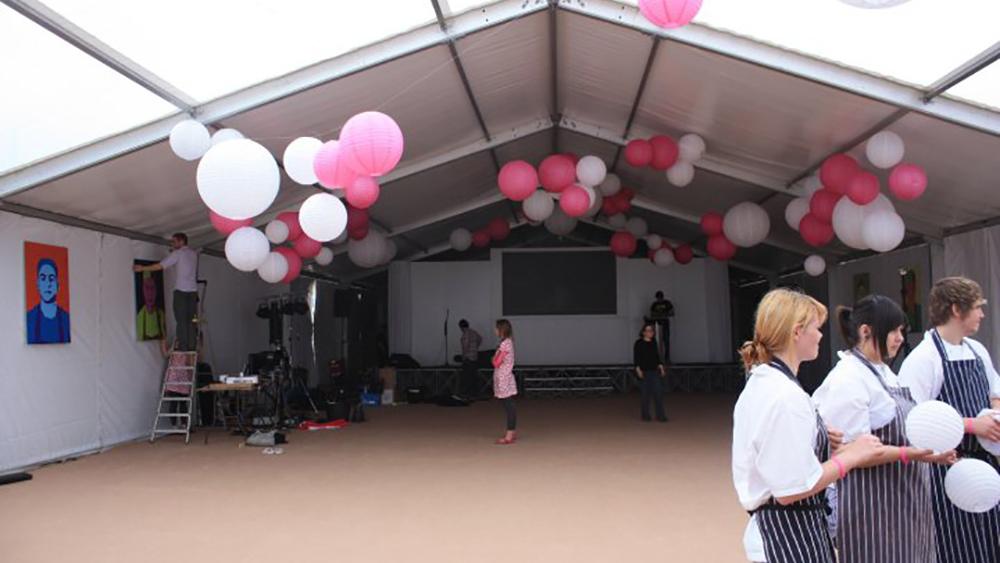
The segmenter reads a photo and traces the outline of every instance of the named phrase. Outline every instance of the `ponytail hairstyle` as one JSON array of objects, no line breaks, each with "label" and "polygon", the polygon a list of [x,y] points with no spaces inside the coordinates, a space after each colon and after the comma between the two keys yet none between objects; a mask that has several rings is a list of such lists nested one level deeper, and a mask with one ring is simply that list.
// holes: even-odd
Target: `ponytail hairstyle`
[{"label": "ponytail hairstyle", "polygon": [[827,317],[827,310],[825,306],[813,298],[800,291],[784,288],[770,290],[762,299],[755,314],[755,324],[753,340],[745,342],[739,351],[747,372],[757,365],[771,361],[776,354],[785,350],[791,345],[796,328],[803,327],[812,322],[824,322]]},{"label": "ponytail hairstyle", "polygon": [[896,302],[885,296],[874,294],[865,297],[856,303],[853,309],[841,306],[837,308],[837,317],[841,334],[848,347],[853,348],[860,346],[864,341],[861,332],[861,327],[865,325],[869,327],[875,350],[884,362],[889,362],[887,341],[889,334],[900,327],[906,327],[908,323],[907,317]]}]

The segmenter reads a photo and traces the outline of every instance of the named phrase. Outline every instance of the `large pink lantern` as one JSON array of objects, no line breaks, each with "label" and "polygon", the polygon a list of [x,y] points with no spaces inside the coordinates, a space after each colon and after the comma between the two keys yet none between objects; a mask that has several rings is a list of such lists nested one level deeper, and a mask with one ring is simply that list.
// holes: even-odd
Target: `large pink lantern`
[{"label": "large pink lantern", "polygon": [[846,194],[850,186],[850,183],[854,176],[859,170],[859,166],[856,160],[852,157],[846,154],[840,153],[831,156],[824,161],[820,169],[820,178],[824,187],[840,194]]},{"label": "large pink lantern", "polygon": [[693,259],[693,249],[689,244],[685,243],[678,246],[674,251],[674,257],[676,262],[683,265],[690,263]]},{"label": "large pink lantern", "polygon": [[345,188],[353,184],[358,175],[351,167],[347,165],[343,156],[341,143],[335,139],[323,144],[314,157],[313,166],[314,173],[322,186],[328,189]]},{"label": "large pink lantern", "polygon": [[704,213],[700,220],[700,225],[702,230],[705,235],[710,237],[722,234],[723,230],[723,217],[720,213],[713,211]]},{"label": "large pink lantern", "polygon": [[677,162],[679,154],[679,148],[676,142],[670,137],[663,135],[658,135],[649,139],[650,146],[652,147],[652,158],[650,164],[654,169],[664,171],[670,168]]},{"label": "large pink lantern", "polygon": [[286,211],[277,215],[276,219],[285,223],[288,227],[289,234],[287,240],[292,241],[300,237],[303,233],[299,221],[299,213],[296,211]]},{"label": "large pink lantern", "polygon": [[541,184],[544,189],[550,192],[557,193],[561,192],[573,183],[576,178],[576,167],[571,158],[565,155],[557,154],[545,158],[540,165],[538,173]]},{"label": "large pink lantern", "polygon": [[366,209],[375,203],[379,197],[380,191],[378,183],[374,178],[366,176],[359,176],[346,190],[346,198],[349,204],[354,207],[360,209]]},{"label": "large pink lantern", "polygon": [[727,261],[731,259],[735,256],[737,249],[736,245],[731,242],[724,234],[719,234],[710,237],[707,244],[707,253],[713,258],[719,261]]},{"label": "large pink lantern", "polygon": [[851,201],[858,205],[866,205],[876,199],[880,190],[880,185],[878,177],[873,173],[866,171],[861,171],[851,180],[847,194]]},{"label": "large pink lantern", "polygon": [[284,278],[281,281],[281,283],[290,283],[296,279],[300,275],[302,267],[302,259],[292,248],[286,247],[277,247],[274,251],[281,254],[286,260],[288,264],[288,271]]},{"label": "large pink lantern", "polygon": [[209,210],[210,221],[213,227],[222,235],[227,236],[239,228],[252,225],[252,219],[250,218],[240,220],[236,220],[224,217],[218,214],[213,211]]},{"label": "large pink lantern", "polygon": [[914,200],[923,194],[927,186],[927,177],[925,171],[919,166],[907,163],[901,163],[890,172],[889,183],[890,192],[898,199],[906,201]]},{"label": "large pink lantern", "polygon": [[404,140],[402,132],[397,123],[389,116],[380,112],[370,111],[358,114],[347,121],[341,131],[340,142],[344,160],[358,175],[379,177],[391,171],[401,159],[404,148]]},{"label": "large pink lantern", "polygon": [[613,234],[610,242],[610,246],[613,253],[620,257],[626,258],[633,255],[636,251],[637,247],[637,241],[633,234],[626,231],[620,231]]},{"label": "large pink lantern", "polygon": [[523,201],[534,194],[539,183],[538,173],[530,163],[521,160],[505,163],[499,172],[498,179],[499,190],[509,199],[513,201]]},{"label": "large pink lantern", "polygon": [[495,241],[501,241],[507,238],[511,231],[510,225],[508,221],[501,216],[490,221],[486,228],[486,231],[491,239]]},{"label": "large pink lantern", "polygon": [[688,24],[697,14],[702,4],[702,0],[639,0],[639,10],[652,24],[669,29],[677,28]]},{"label": "large pink lantern", "polygon": [[810,212],[804,216],[800,223],[799,230],[803,240],[812,246],[816,247],[820,247],[825,245],[832,241],[834,234],[833,228],[830,224],[823,221]]},{"label": "large pink lantern", "polygon": [[832,220],[833,212],[842,195],[839,193],[829,189],[823,189],[814,193],[810,200],[810,212],[824,223],[831,224]]},{"label": "large pink lantern", "polygon": [[636,139],[627,143],[624,152],[625,160],[630,166],[637,167],[643,167],[647,166],[651,163],[653,156],[653,148],[649,141],[642,139]]},{"label": "large pink lantern", "polygon": [[576,218],[585,215],[589,209],[592,203],[589,196],[585,190],[578,185],[574,184],[564,190],[561,195],[559,203],[560,207],[567,216]]}]

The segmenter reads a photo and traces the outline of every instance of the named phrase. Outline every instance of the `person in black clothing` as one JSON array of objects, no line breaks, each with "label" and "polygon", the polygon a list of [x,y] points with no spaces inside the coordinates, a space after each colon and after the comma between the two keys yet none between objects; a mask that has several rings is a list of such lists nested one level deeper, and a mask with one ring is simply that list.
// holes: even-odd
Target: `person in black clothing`
[{"label": "person in black clothing", "polygon": [[650,421],[649,403],[651,399],[655,405],[657,419],[661,422],[666,422],[667,418],[664,411],[664,384],[663,380],[666,373],[666,368],[660,357],[655,338],[655,328],[652,323],[644,323],[639,339],[634,343],[634,362],[636,373],[641,383],[641,415],[643,421]]},{"label": "person in black clothing", "polygon": [[660,351],[664,359],[664,363],[670,364],[670,320],[674,315],[674,307],[671,301],[665,299],[662,291],[657,291],[655,295],[656,300],[652,303],[648,320],[657,323],[662,331],[660,343],[662,347]]}]

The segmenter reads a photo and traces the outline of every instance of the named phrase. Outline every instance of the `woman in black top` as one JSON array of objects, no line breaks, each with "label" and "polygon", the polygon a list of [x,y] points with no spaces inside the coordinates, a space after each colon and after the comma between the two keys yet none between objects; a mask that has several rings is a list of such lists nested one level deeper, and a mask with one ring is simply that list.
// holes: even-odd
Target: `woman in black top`
[{"label": "woman in black top", "polygon": [[663,380],[666,372],[665,367],[660,357],[655,339],[655,328],[652,323],[647,323],[642,326],[641,337],[634,343],[634,364],[637,375],[641,382],[641,416],[643,421],[650,421],[649,403],[652,398],[655,407],[657,419],[661,422],[666,422],[667,418],[664,411],[663,398],[664,393]]}]

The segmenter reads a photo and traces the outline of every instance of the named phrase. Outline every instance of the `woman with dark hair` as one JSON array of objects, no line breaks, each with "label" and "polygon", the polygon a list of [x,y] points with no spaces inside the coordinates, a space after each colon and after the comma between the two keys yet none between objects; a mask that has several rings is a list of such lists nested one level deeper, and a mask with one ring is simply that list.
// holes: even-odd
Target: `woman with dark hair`
[{"label": "woman with dark hair", "polygon": [[901,387],[897,377],[888,366],[904,341],[907,322],[905,314],[893,300],[881,295],[870,295],[859,301],[853,308],[839,307],[837,317],[847,350],[839,352],[839,361],[813,396],[823,420],[844,432],[844,442],[849,443],[859,436],[870,434],[878,438],[885,447],[877,458],[846,476],[837,486],[837,534],[835,540],[841,563],[913,563],[937,561],[932,513],[929,463],[951,464],[955,458],[954,450],[936,455],[932,451],[911,447],[905,433],[906,416],[915,405],[908,388]]},{"label": "woman with dark hair", "polygon": [[664,392],[663,378],[666,374],[665,365],[661,360],[655,336],[655,326],[651,323],[644,323],[639,337],[633,345],[634,369],[641,382],[641,417],[643,421],[651,421],[649,405],[650,401],[654,403],[657,419],[661,422],[668,422],[664,410]]},{"label": "woman with dark hair", "polygon": [[512,336],[513,338],[512,324],[506,319],[498,319],[495,326],[495,330],[499,343],[492,361],[494,367],[493,382],[494,396],[502,401],[506,414],[506,434],[495,442],[500,445],[510,445],[516,441],[516,412],[514,402],[514,397],[517,393],[516,381],[513,372],[515,357]]}]

